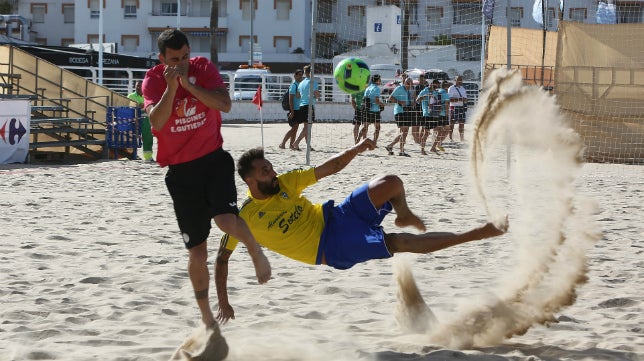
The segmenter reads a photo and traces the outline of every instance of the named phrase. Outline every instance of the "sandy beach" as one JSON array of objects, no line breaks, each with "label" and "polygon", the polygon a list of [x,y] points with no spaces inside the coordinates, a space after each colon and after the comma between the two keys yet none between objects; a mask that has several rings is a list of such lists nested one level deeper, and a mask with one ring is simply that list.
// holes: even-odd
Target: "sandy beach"
[{"label": "sandy beach", "polygon": [[[509,164],[503,147],[486,159],[486,187],[489,205],[509,215],[510,231],[501,237],[454,247],[430,255],[398,255],[391,259],[371,261],[343,271],[301,264],[268,251],[274,278],[264,286],[257,285],[249,256],[241,246],[230,259],[229,296],[237,317],[221,328],[231,349],[227,360],[424,360],[520,361],[555,360],[644,360],[644,171],[642,166],[584,164],[563,187],[577,212],[556,217],[558,194],[538,180],[552,175],[552,170],[528,161],[516,149]],[[200,321],[186,269],[187,256],[180,237],[164,179],[165,169],[144,161],[106,160],[79,164],[25,164],[0,166],[0,237],[0,361],[37,360],[167,360]],[[463,231],[485,222],[489,215],[473,185],[469,143],[446,143],[446,154],[421,156],[418,144],[408,144],[409,158],[387,155],[384,146],[396,133],[394,124],[384,124],[377,150],[359,155],[346,169],[305,190],[311,201],[341,200],[357,186],[379,174],[394,173],[404,179],[409,203],[431,231]],[[470,309],[507,296],[508,290],[526,285],[517,281],[540,272],[540,286],[528,297],[524,291],[522,304],[558,291],[557,286],[572,287],[570,305],[540,306],[547,325],[531,321],[523,334],[491,341],[457,342],[459,331],[446,325],[466,325]],[[243,151],[263,144],[277,172],[307,166],[306,152],[277,149],[287,125],[281,124],[226,124],[223,128],[225,147],[236,159]],[[410,269],[424,301],[438,321],[412,330],[401,321],[396,269]],[[310,166],[351,145],[351,124],[314,124]],[[543,258],[558,258],[557,267],[570,266],[577,274],[562,269],[527,267],[543,248],[552,252]],[[209,240],[212,265],[222,233],[213,226]],[[557,225],[567,234],[566,243],[549,234]],[[389,215],[383,225],[387,231],[400,232]],[[237,176],[240,203],[245,197],[246,187]],[[217,309],[214,285],[210,288],[212,308]],[[525,319],[534,320],[532,308],[525,308]],[[578,278],[568,285],[562,280],[572,275]],[[518,170],[527,177],[507,174]]]}]

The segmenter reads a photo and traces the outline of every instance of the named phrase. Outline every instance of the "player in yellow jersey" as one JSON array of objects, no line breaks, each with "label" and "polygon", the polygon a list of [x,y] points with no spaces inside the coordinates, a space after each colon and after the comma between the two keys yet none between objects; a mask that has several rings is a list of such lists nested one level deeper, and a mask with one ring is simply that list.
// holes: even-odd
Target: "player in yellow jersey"
[{"label": "player in yellow jersey", "polygon": [[[387,214],[394,211],[396,215],[395,224],[399,227],[412,226],[425,233],[423,221],[408,208],[402,179],[395,175],[380,176],[357,188],[344,201],[335,206],[332,199],[322,204],[313,204],[301,194],[303,190],[325,177],[341,171],[358,154],[375,148],[375,143],[370,139],[364,139],[353,147],[332,157],[319,166],[304,170],[297,170],[277,175],[270,162],[265,160],[263,148],[254,148],[244,153],[237,162],[238,173],[249,188],[249,199],[245,201],[240,210],[239,216],[245,220],[258,242],[265,247],[290,258],[309,264],[325,264],[338,269],[348,269],[354,265],[371,259],[388,258],[399,252],[427,253],[463,243],[501,235],[507,230],[507,222],[499,227],[489,223],[463,233],[431,232],[421,234],[401,233],[385,233],[380,224]],[[234,311],[228,300],[227,287],[228,261],[238,242],[231,236],[223,235],[215,267],[215,282],[219,302],[218,321],[224,323],[234,317]]]}]

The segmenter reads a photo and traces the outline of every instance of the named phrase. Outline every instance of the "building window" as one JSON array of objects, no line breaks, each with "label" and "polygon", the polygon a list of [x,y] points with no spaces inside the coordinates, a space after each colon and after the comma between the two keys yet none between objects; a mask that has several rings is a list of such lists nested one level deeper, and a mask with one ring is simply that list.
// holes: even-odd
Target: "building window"
[{"label": "building window", "polygon": [[276,19],[279,20],[289,20],[290,16],[291,4],[291,0],[275,0],[274,7],[275,5],[276,15]]},{"label": "building window", "polygon": [[331,59],[334,55],[334,46],[331,44],[334,44],[336,40],[336,35],[331,33],[317,33],[316,36],[316,55],[322,58]]},{"label": "building window", "polygon": [[61,41],[61,46],[68,46],[75,43],[73,38],[62,38]]},{"label": "building window", "polygon": [[191,36],[189,40],[191,49],[192,51],[204,53],[210,53],[210,37],[196,36]]},{"label": "building window", "polygon": [[587,18],[587,9],[585,8],[572,8],[570,9],[569,10],[569,14],[570,20],[578,22],[584,22]]},{"label": "building window", "polygon": [[[47,12],[47,4],[36,3],[32,3],[30,6],[30,10],[32,17],[32,22],[35,23],[44,23],[45,21],[45,15]],[[45,41],[46,43],[46,38]]]},{"label": "building window", "polygon": [[429,26],[437,26],[441,24],[441,21],[443,17],[443,7],[427,7],[426,10],[426,14],[427,22]]},{"label": "building window", "polygon": [[215,39],[216,44],[215,45],[218,52],[226,52],[227,47],[226,36],[216,36]]},{"label": "building window", "polygon": [[138,0],[124,0],[122,4],[122,5],[124,12],[124,18],[136,18],[137,16]]},{"label": "building window", "polygon": [[481,42],[480,38],[457,38],[453,40],[457,50],[457,61],[480,61],[481,57]]},{"label": "building window", "polygon": [[407,3],[407,8],[409,15],[409,24],[419,25],[418,20],[418,4],[416,3]]},{"label": "building window", "polygon": [[481,24],[481,3],[454,3],[453,6],[454,13],[453,16],[453,24],[460,24],[464,25],[473,24]]},{"label": "building window", "polygon": [[[250,49],[250,43],[249,45],[250,37],[251,36],[247,36],[241,35],[243,36],[239,36],[239,46],[241,49],[243,54],[244,53],[248,53]],[[258,40],[256,35],[253,36],[254,43],[257,43],[257,39]]]},{"label": "building window", "polygon": [[318,2],[317,23],[332,23],[334,20],[334,10],[335,0],[319,0]]},{"label": "building window", "polygon": [[366,18],[365,14],[366,14],[365,6],[356,5],[354,6],[348,6],[348,11],[349,23],[356,27],[360,29],[364,29],[365,20]]},{"label": "building window", "polygon": [[549,28],[555,27],[557,23],[557,9],[555,8],[548,8],[546,14],[546,27]]},{"label": "building window", "polygon": [[521,25],[521,21],[523,17],[524,13],[524,11],[523,7],[512,7],[510,10],[510,16],[511,26],[516,27],[520,27]]},{"label": "building window", "polygon": [[240,8],[242,11],[242,20],[246,21],[250,21],[251,19],[251,13],[253,18],[253,22],[255,19],[255,14],[257,11],[257,6],[258,0],[253,1],[254,8],[252,12],[251,9],[251,1],[249,0],[240,0]]},{"label": "building window", "polygon": [[36,36],[35,41],[36,43],[40,45],[46,46],[47,44],[47,38],[37,37]]},{"label": "building window", "polygon": [[644,9],[641,3],[624,2],[624,3],[617,2],[617,23],[642,23],[642,18]]},{"label": "building window", "polygon": [[175,2],[164,2],[162,3],[161,4],[161,16],[176,16],[178,12],[178,4]]},{"label": "building window", "polygon": [[274,36],[273,39],[273,45],[276,49],[276,53],[289,53],[292,46],[292,37],[290,36]]},{"label": "building window", "polygon": [[[99,38],[98,34],[87,34],[87,43],[92,44],[99,44]],[[105,33],[103,36],[103,42],[105,42]]]},{"label": "building window", "polygon": [[139,36],[137,35],[122,35],[121,38],[121,42],[122,50],[126,52],[136,52],[138,48],[139,44]]},{"label": "building window", "polygon": [[98,19],[100,15],[99,2],[99,0],[89,0],[90,18],[94,19]]},{"label": "building window", "polygon": [[75,5],[73,4],[62,4],[62,8],[63,20],[65,24],[73,24],[75,21],[74,13],[74,9]]}]

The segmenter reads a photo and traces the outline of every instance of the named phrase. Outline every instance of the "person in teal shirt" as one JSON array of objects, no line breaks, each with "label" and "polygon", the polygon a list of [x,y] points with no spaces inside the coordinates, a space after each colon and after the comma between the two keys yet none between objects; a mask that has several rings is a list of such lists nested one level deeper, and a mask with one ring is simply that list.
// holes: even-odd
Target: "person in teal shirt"
[{"label": "person in teal shirt", "polygon": [[381,90],[379,86],[381,83],[381,77],[378,73],[371,76],[371,82],[365,90],[364,93],[363,102],[365,106],[364,115],[364,124],[360,132],[360,138],[367,138],[368,128],[370,124],[374,124],[374,128],[375,128],[372,140],[377,144],[381,127],[381,112],[384,108],[384,103],[380,100]]},{"label": "person in teal shirt", "polygon": [[307,121],[303,118],[300,109],[300,99],[297,93],[298,86],[303,77],[303,69],[298,69],[293,73],[294,80],[288,89],[289,97],[289,112],[287,115],[289,127],[290,127],[279,146],[280,149],[285,149],[287,140],[289,143],[289,148],[293,149],[293,145],[297,135],[297,131],[300,126],[298,125]]},{"label": "person in teal shirt", "polygon": [[[154,162],[153,155],[153,136],[149,119],[149,118],[143,109],[142,113],[143,117],[142,126],[142,136],[143,156],[145,161]],[[142,93],[142,81],[136,81],[135,86],[135,91],[127,95],[128,98],[136,103],[138,107],[143,108],[144,100]]]},{"label": "person in teal shirt", "polygon": [[[308,120],[309,104],[311,105],[312,119],[313,123],[315,120],[315,108],[314,110],[315,101],[320,98],[319,84],[315,81],[311,82],[310,75],[311,77],[311,69],[310,65],[303,66],[304,74],[304,79],[299,83],[297,93],[300,98],[300,103],[299,101],[301,116],[304,118],[303,127],[298,137],[291,148],[294,150],[300,150],[299,145],[302,139],[306,138],[307,145],[311,143],[310,142],[308,131]],[[311,85],[313,88],[313,98],[310,97],[310,93]],[[314,150],[312,146],[310,150]]]},{"label": "person in teal shirt", "polygon": [[411,97],[410,93],[413,86],[413,80],[409,77],[405,79],[404,83],[395,88],[393,92],[391,93],[389,102],[394,104],[394,116],[396,124],[399,129],[399,133],[389,145],[385,147],[389,154],[389,155],[393,155],[393,146],[399,143],[399,156],[409,157],[409,154],[405,152],[405,145],[408,132],[412,122],[410,115],[412,114],[415,101],[415,99]]}]

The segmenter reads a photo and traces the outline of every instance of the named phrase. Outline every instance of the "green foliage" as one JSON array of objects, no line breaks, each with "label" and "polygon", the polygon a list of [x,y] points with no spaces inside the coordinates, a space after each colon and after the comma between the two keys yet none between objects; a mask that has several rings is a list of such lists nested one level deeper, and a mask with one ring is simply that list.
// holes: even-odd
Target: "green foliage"
[{"label": "green foliage", "polygon": [[441,34],[439,35],[434,37],[435,41],[434,41],[433,45],[451,45],[453,42],[451,36],[445,34]]}]

